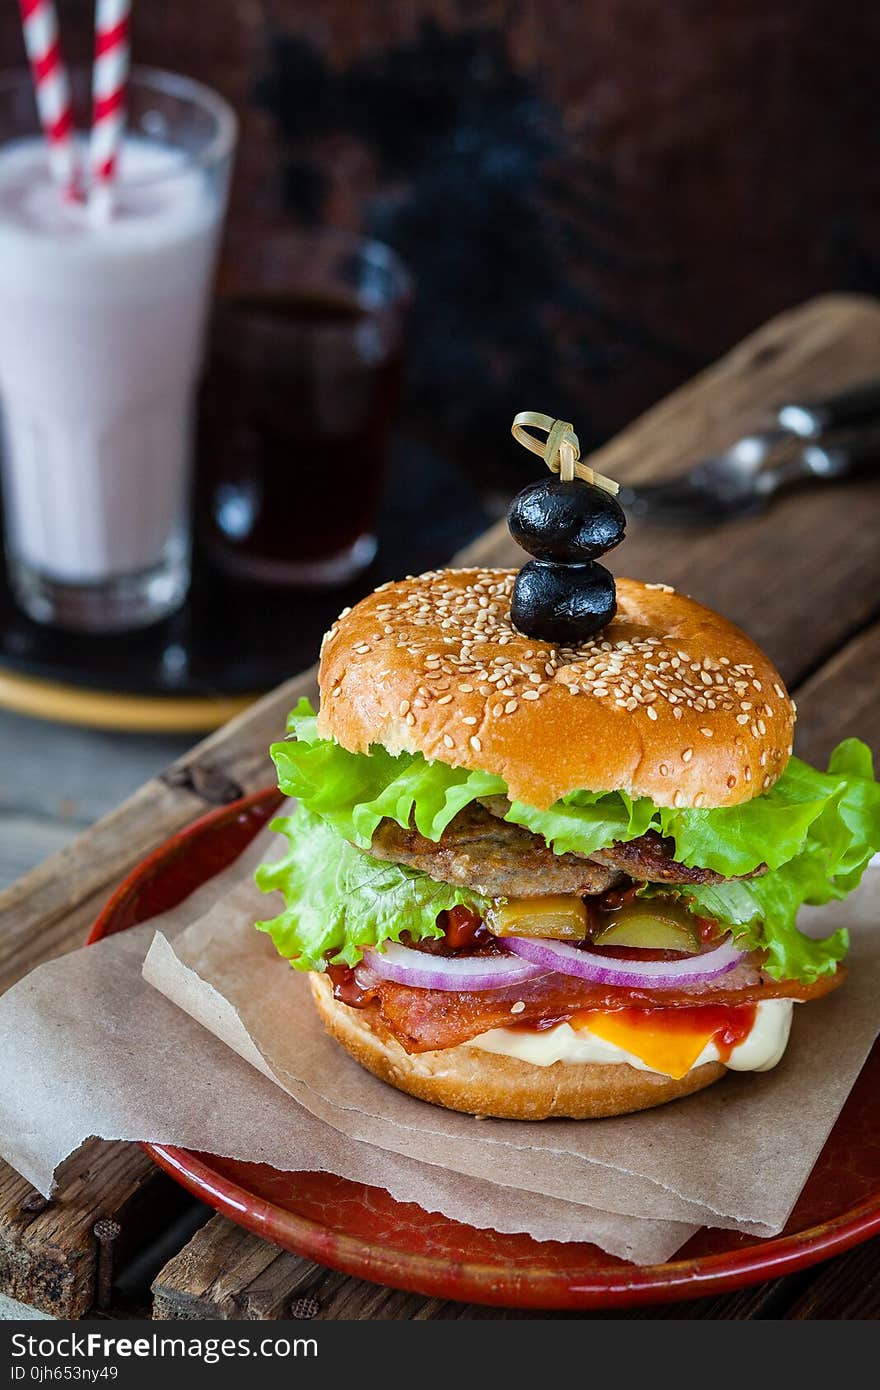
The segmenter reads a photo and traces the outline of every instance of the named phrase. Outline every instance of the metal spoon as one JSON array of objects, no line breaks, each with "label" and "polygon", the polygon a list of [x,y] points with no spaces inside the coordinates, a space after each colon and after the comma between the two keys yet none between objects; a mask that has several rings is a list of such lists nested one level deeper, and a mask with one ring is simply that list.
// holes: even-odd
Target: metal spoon
[{"label": "metal spoon", "polygon": [[[779,408],[773,428],[743,437],[722,453],[701,462],[680,477],[638,487],[621,489],[619,500],[632,514],[663,522],[721,522],[762,509],[782,489],[812,480],[880,476],[880,383],[869,383],[839,396],[811,403],[792,403]],[[874,411],[869,423],[845,432],[842,425],[864,421],[868,409]],[[827,429],[839,432],[825,435]]]}]

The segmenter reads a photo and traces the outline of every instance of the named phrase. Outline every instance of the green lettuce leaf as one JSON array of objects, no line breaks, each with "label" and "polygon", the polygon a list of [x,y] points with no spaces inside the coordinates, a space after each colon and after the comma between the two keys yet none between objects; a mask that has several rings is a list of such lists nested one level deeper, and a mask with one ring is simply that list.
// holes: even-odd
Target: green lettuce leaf
[{"label": "green lettuce leaf", "polygon": [[296,740],[276,743],[269,749],[277,770],[279,788],[333,825],[340,835],[367,850],[379,821],[388,817],[407,829],[412,819],[421,834],[436,842],[455,815],[469,803],[481,797],[507,793],[503,779],[487,773],[431,763],[418,754],[393,756],[380,746],[373,746],[369,756],[349,753],[331,740],[321,740],[317,734],[314,713],[308,701],[303,698],[288,718],[287,727]]},{"label": "green lettuce leaf", "polygon": [[[590,854],[615,842],[631,840],[652,829],[673,839],[678,861],[713,869],[732,881],[766,862],[770,870],[760,878],[687,891],[698,909],[732,926],[745,944],[765,948],[773,975],[809,981],[834,968],[846,949],[845,933],[837,933],[825,942],[812,941],[797,930],[794,919],[802,903],[818,904],[843,897],[856,886],[872,853],[880,848],[880,788],[874,780],[870,750],[856,739],[848,739],[835,750],[825,774],[794,757],[772,789],[739,806],[704,810],[657,807],[649,798],[632,799],[622,792],[575,790],[544,811],[514,801],[506,819],[543,836],[556,852]],[[366,755],[353,754],[317,734],[315,715],[307,701],[301,701],[287,721],[294,738],[271,748],[281,790],[299,801],[344,839],[367,850],[378,822],[386,816],[436,842],[458,811],[476,798],[507,794],[503,780],[491,774],[429,762],[419,754],[391,755],[379,746]]]},{"label": "green lettuce leaf", "polygon": [[277,861],[259,866],[255,881],[264,892],[280,890],[287,906],[276,918],[255,924],[271,936],[279,953],[300,970],[324,970],[327,963],[354,965],[361,959],[364,948],[398,940],[405,931],[415,940],[442,936],[437,920],[439,912],[462,903],[484,914],[490,903],[467,889],[436,882],[424,873],[375,860],[340,837],[328,822],[300,806],[292,816],[277,818],[271,826],[289,839],[289,851]]},{"label": "green lettuce leaf", "polygon": [[808,938],[794,926],[797,913],[803,904],[818,905],[844,898],[858,883],[874,851],[880,844],[880,790],[874,780],[870,751],[855,738],[842,742],[832,755],[827,775],[807,768],[813,782],[820,778],[829,790],[819,815],[812,820],[802,852],[775,870],[755,879],[726,882],[715,886],[681,889],[698,909],[733,926],[738,940],[750,949],[762,949],[768,952],[768,970],[773,976],[811,982],[823,974],[833,972],[848,950],[848,933],[843,929],[822,940]]},{"label": "green lettuce leaf", "polygon": [[738,946],[746,950],[760,949],[767,952],[766,970],[773,977],[811,983],[824,973],[833,974],[849,947],[848,933],[842,928],[823,940],[810,938],[796,927],[796,916],[804,902],[815,903],[846,895],[814,881],[809,856],[800,856],[788,864],[758,879],[730,881],[714,886],[686,890],[691,907],[730,926]]}]

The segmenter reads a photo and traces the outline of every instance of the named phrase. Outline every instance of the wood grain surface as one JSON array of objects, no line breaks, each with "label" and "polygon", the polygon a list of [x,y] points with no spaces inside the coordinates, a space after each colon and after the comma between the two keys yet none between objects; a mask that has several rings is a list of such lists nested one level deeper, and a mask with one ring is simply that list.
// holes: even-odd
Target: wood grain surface
[{"label": "wood grain surface", "polygon": [[[778,664],[799,702],[798,752],[819,762],[837,740],[855,732],[880,747],[880,707],[875,697],[880,655],[880,487],[862,483],[807,490],[787,497],[762,516],[695,533],[634,522],[623,547],[612,557],[618,572],[673,583],[747,627]],[[80,945],[88,925],[107,893],[150,849],[202,812],[273,780],[266,746],[283,728],[285,714],[300,693],[314,693],[314,672],[307,672],[275,690],[153,779],[111,814],[0,895],[0,986],[6,987],[37,963]],[[645,415],[592,458],[600,470],[625,481],[661,476],[727,444],[785,398],[835,389],[880,372],[880,306],[863,298],[833,297],[813,301],[772,321],[715,366]],[[163,1210],[162,1184],[138,1147],[94,1143],[69,1162],[50,1208],[27,1211],[28,1189],[12,1171],[0,1165],[0,1291],[63,1316],[80,1316],[94,1304],[96,1267],[95,1219],[110,1214],[121,1224],[120,1262],[157,1232],[149,1217],[154,1186],[157,1212]],[[316,1299],[315,1317],[404,1317],[517,1316],[403,1295],[336,1274],[275,1249],[214,1216],[155,1278],[154,1316],[281,1318],[296,1299]],[[810,1274],[697,1304],[645,1310],[645,1316],[769,1317],[866,1316],[880,1312],[877,1250],[865,1247]],[[457,558],[463,563],[518,564],[521,557],[501,524]]]}]

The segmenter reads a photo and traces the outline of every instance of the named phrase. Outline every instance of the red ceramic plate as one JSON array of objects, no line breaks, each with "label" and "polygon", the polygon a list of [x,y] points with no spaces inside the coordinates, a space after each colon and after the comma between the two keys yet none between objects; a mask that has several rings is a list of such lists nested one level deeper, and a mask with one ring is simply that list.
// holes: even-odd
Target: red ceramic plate
[{"label": "red ceramic plate", "polygon": [[[875,1101],[880,1087],[880,1048],[875,1048],[850,1097],[783,1233],[770,1241],[707,1228],[694,1236],[672,1262],[641,1268],[613,1258],[592,1245],[537,1242],[528,1237],[483,1231],[393,1200],[385,1191],[322,1173],[280,1173],[270,1168],[165,1146],[146,1145],[156,1162],[192,1193],[239,1224],[278,1245],[350,1274],[436,1297],[527,1308],[588,1308],[631,1305],[718,1293],[787,1274],[845,1250],[880,1232],[880,1118]],[[90,942],[121,931],[179,903],[195,888],[233,861],[276,809],[280,796],[273,790],[246,797],[199,820],[158,849],[135,870],[107,904],[89,936]]]}]

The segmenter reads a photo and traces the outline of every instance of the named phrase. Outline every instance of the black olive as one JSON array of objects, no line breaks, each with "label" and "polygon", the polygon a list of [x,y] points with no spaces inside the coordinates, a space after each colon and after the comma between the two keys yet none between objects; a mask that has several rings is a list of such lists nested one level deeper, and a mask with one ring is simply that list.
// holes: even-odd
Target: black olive
[{"label": "black olive", "polygon": [[514,626],[525,635],[550,642],[573,645],[583,642],[601,630],[616,613],[615,579],[606,568],[594,562],[564,565],[537,559],[529,562],[518,572],[514,585],[511,604],[511,616]]},{"label": "black olive", "polygon": [[563,481],[558,478],[545,478],[530,484],[513,499],[508,512],[508,525],[514,540],[526,551],[537,558],[579,563],[595,559],[618,545],[624,539],[626,516],[615,497],[604,489],[578,479]]}]

